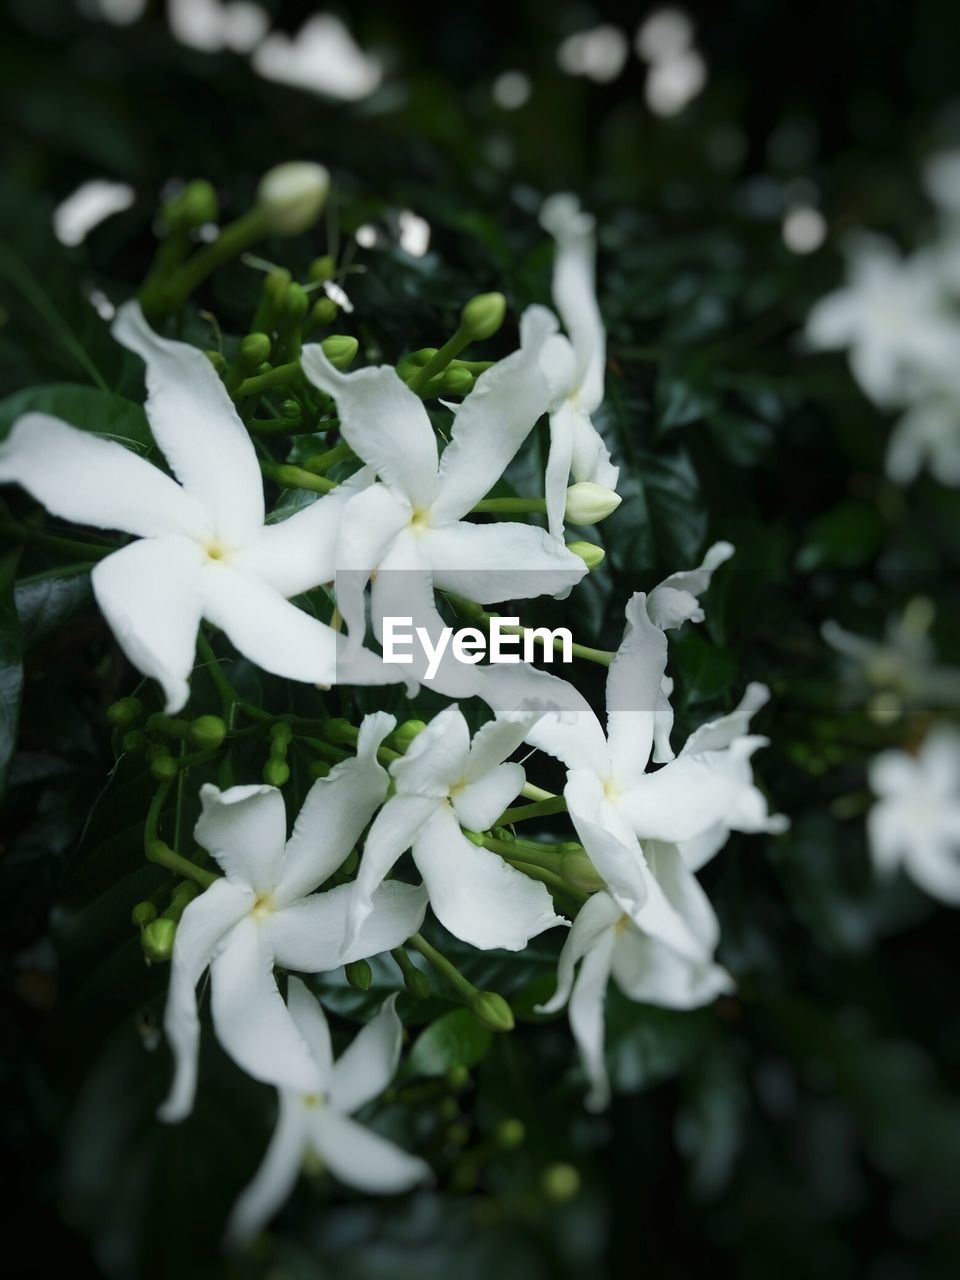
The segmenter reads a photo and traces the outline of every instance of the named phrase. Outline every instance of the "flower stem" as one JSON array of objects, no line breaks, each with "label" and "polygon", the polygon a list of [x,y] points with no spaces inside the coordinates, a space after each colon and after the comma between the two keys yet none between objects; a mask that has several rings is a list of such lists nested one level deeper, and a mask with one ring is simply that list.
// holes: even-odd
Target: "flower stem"
[{"label": "flower stem", "polygon": [[262,236],[266,229],[266,220],[262,209],[255,207],[225,227],[215,241],[199,250],[179,268],[167,282],[166,287],[148,298],[150,310],[162,314],[178,310],[193,291],[219,267],[239,254]]},{"label": "flower stem", "polygon": [[495,826],[509,826],[515,823],[541,816],[547,816],[565,811],[567,807],[565,796],[560,795],[537,801],[535,803],[508,808],[496,821]]},{"label": "flower stem", "polygon": [[298,488],[326,494],[335,487],[335,482],[323,476],[314,474],[298,466],[265,462],[261,462],[260,467],[264,476],[287,488]]},{"label": "flower stem", "polygon": [[528,497],[501,497],[483,499],[472,508],[473,513],[506,514],[526,514],[533,513],[544,514],[546,510],[546,498]]},{"label": "flower stem", "polygon": [[[447,592],[447,597],[459,611],[485,625],[489,625],[492,618],[499,615],[486,612],[482,607],[474,602],[453,593]],[[615,656],[614,652],[590,647],[572,642],[570,648],[572,655],[602,665],[609,666]],[[501,623],[500,631],[507,634],[525,635],[530,629],[525,626],[505,625]],[[562,652],[565,647],[562,636],[555,636],[552,643],[555,651]],[[543,793],[539,798],[543,798],[551,793]],[[524,794],[530,794],[525,789]]]},{"label": "flower stem", "polygon": [[295,383],[302,376],[299,360],[277,366],[264,373],[252,376],[240,383],[233,393],[233,399],[240,400],[279,387],[286,387]]},{"label": "flower stem", "polygon": [[421,934],[417,933],[411,937],[406,945],[418,951],[430,964],[438,974],[442,977],[467,1001],[471,1001],[479,994],[478,989],[465,978],[451,961],[429,943]]}]

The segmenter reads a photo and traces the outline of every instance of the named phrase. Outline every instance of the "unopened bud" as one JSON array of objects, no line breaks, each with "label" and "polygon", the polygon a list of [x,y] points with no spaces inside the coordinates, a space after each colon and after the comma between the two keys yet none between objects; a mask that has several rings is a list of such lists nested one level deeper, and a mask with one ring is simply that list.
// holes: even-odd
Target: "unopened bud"
[{"label": "unopened bud", "polygon": [[325,722],[324,729],[324,735],[330,743],[342,745],[355,745],[358,737],[358,731],[348,720],[342,717],[332,717]]},{"label": "unopened bud", "polygon": [[293,282],[287,288],[280,303],[280,315],[284,323],[294,323],[300,321],[306,316],[310,303],[309,296],[300,284]]},{"label": "unopened bud", "polygon": [[524,1141],[526,1134],[524,1123],[516,1118],[508,1118],[499,1122],[494,1131],[494,1141],[499,1148],[506,1151],[514,1150],[521,1146]]},{"label": "unopened bud", "polygon": [[331,764],[325,760],[313,760],[309,766],[308,771],[312,778],[318,779],[327,777],[331,771]]},{"label": "unopened bud", "polygon": [[270,786],[283,787],[290,778],[290,769],[285,760],[271,758],[265,764],[262,771],[263,781]]},{"label": "unopened bud", "polygon": [[347,980],[352,987],[364,991],[370,988],[373,978],[372,968],[367,960],[363,959],[348,963],[344,967]]},{"label": "unopened bud", "polygon": [[107,718],[110,724],[119,728],[128,728],[140,720],[143,710],[140,700],[134,697],[126,697],[111,704],[107,710]]},{"label": "unopened bud", "polygon": [[414,998],[418,1000],[427,1000],[431,994],[430,982],[425,973],[418,969],[411,966],[404,975],[404,981],[407,992]]},{"label": "unopened bud", "polygon": [[566,494],[565,518],[572,523],[582,525],[590,525],[598,523],[608,517],[620,504],[622,500],[613,490],[593,482],[585,481],[576,483],[568,487]]},{"label": "unopened bud", "polygon": [[143,752],[148,744],[148,739],[142,730],[133,730],[124,735],[121,744],[123,751],[130,754],[139,754]]},{"label": "unopened bud", "polygon": [[468,335],[470,341],[484,340],[496,333],[502,325],[505,314],[505,299],[502,293],[493,292],[476,296],[469,300],[461,312],[461,329]]},{"label": "unopened bud", "polygon": [[289,421],[299,421],[302,416],[302,409],[299,402],[294,399],[286,399],[281,403],[280,410],[280,416]]},{"label": "unopened bud", "polygon": [[323,283],[333,278],[336,271],[335,259],[330,255],[323,255],[313,260],[308,270],[308,279],[315,283]]},{"label": "unopened bud", "polygon": [[575,541],[567,544],[567,549],[582,559],[587,566],[588,570],[594,570],[604,561],[606,553],[604,548],[586,541]]},{"label": "unopened bud", "polygon": [[245,370],[254,371],[270,359],[272,343],[268,335],[260,332],[255,332],[246,335],[241,341],[239,351],[239,361]]},{"label": "unopened bud", "polygon": [[272,168],[261,180],[257,190],[257,204],[265,216],[269,232],[283,236],[297,235],[309,229],[316,221],[322,209],[329,190],[329,174],[323,166],[310,162],[288,162]]},{"label": "unopened bud", "polygon": [[359,345],[357,339],[348,335],[332,335],[324,339],[320,344],[324,353],[332,365],[337,369],[346,368],[356,357]]},{"label": "unopened bud", "polygon": [[198,179],[190,182],[165,205],[163,213],[164,218],[170,225],[187,229],[198,227],[206,223],[216,222],[219,216],[219,205],[215,190],[209,181]]},{"label": "unopened bud", "polygon": [[155,755],[150,763],[150,772],[157,781],[171,781],[176,778],[178,771],[177,761],[169,754],[162,752]]},{"label": "unopened bud", "polygon": [[216,750],[221,746],[225,738],[227,730],[226,725],[221,717],[213,715],[203,715],[192,721],[189,728],[188,735],[190,742],[198,748],[204,750]]},{"label": "unopened bud", "polygon": [[227,368],[227,361],[220,351],[207,349],[204,353],[218,374],[223,375]]},{"label": "unopened bud", "polygon": [[476,1019],[491,1031],[504,1032],[512,1030],[515,1024],[513,1014],[506,1000],[497,993],[490,991],[479,991],[470,1004],[471,1011]]},{"label": "unopened bud", "polygon": [[332,323],[339,313],[339,309],[334,301],[326,296],[316,301],[310,315],[310,323],[312,327],[324,326]]},{"label": "unopened bud", "polygon": [[408,719],[401,723],[390,736],[390,741],[397,751],[405,752],[416,737],[427,727],[425,721],[418,719]]},{"label": "unopened bud", "polygon": [[583,851],[565,853],[561,860],[561,874],[564,881],[574,889],[587,893],[599,892],[606,887],[606,883],[599,873],[590,859]]},{"label": "unopened bud", "polygon": [[469,370],[453,366],[447,369],[442,377],[441,388],[445,394],[464,396],[471,391],[475,381],[474,376]]},{"label": "unopened bud", "polygon": [[153,902],[147,900],[136,903],[131,912],[131,923],[136,927],[143,928],[148,925],[157,918],[157,911]]},{"label": "unopened bud", "polygon": [[580,1188],[580,1176],[577,1170],[572,1165],[564,1163],[558,1163],[549,1166],[544,1170],[541,1179],[541,1185],[544,1193],[549,1199],[560,1202],[569,1200],[576,1196]]},{"label": "unopened bud", "polygon": [[168,918],[161,917],[154,920],[145,927],[141,935],[142,952],[149,963],[168,962],[172,955],[177,927],[177,922]]}]

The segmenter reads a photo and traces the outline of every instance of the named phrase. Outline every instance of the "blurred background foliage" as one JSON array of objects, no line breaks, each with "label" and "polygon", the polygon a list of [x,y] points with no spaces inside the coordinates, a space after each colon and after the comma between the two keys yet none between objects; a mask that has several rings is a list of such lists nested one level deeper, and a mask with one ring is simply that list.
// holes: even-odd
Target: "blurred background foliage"
[{"label": "blurred background foliage", "polygon": [[[141,829],[153,783],[116,752],[103,709],[134,686],[93,606],[86,567],[10,543],[0,560],[0,754],[10,764],[0,867],[4,983],[2,1109],[11,1274],[128,1277],[448,1278],[735,1275],[899,1279],[956,1275],[960,1221],[956,919],[902,881],[877,883],[866,856],[864,763],[879,746],[908,741],[925,708],[878,724],[865,691],[819,639],[826,618],[873,637],[918,594],[936,601],[935,648],[945,662],[958,656],[959,496],[923,479],[904,494],[883,478],[887,425],[856,389],[841,357],[806,355],[799,337],[807,309],[839,279],[842,232],[866,225],[910,246],[932,216],[917,179],[919,158],[958,135],[960,8],[946,1],[780,5],[744,0],[690,7],[708,74],[705,90],[678,116],[659,118],[644,101],[644,68],[633,54],[609,84],[558,70],[559,41],[605,20],[632,34],[644,11],[634,4],[518,3],[502,14],[469,0],[443,7],[354,4],[343,12],[360,44],[386,54],[384,86],[362,103],[344,104],[258,79],[243,56],[197,52],[171,39],[161,3],[128,27],[109,24],[67,0],[6,0],[0,49],[0,110],[5,138],[0,211],[0,430],[39,394],[68,420],[143,440],[140,371],[114,344],[94,302],[130,296],[151,260],[157,202],[177,179],[210,178],[227,219],[246,209],[260,173],[284,158],[319,159],[332,170],[336,192],[324,229],[259,251],[298,272],[319,252],[343,253],[363,223],[384,233],[345,282],[355,309],[336,326],[359,337],[365,360],[389,359],[446,337],[466,296],[502,288],[511,316],[491,355],[511,350],[523,306],[549,300],[550,248],[535,219],[543,195],[572,188],[599,217],[601,300],[610,334],[607,398],[600,420],[622,468],[623,507],[598,531],[609,558],[577,592],[576,638],[615,647],[625,600],[726,536],[739,550],[710,593],[706,623],[672,643],[680,733],[733,702],[749,678],[772,685],[759,775],[793,830],[778,840],[737,837],[703,875],[724,927],[720,958],[738,979],[738,995],[689,1014],[608,1001],[608,1056],[619,1094],[608,1115],[588,1116],[564,1021],[537,1022],[529,1011],[550,987],[558,941],[547,937],[517,958],[444,946],[475,982],[506,994],[523,1016],[515,1034],[491,1038],[441,996],[400,1004],[413,1029],[429,1023],[378,1122],[424,1151],[441,1173],[437,1188],[400,1201],[368,1202],[327,1182],[303,1183],[258,1252],[227,1265],[216,1248],[226,1208],[257,1163],[271,1125],[273,1100],[206,1043],[197,1111],[185,1126],[163,1129],[153,1117],[169,1068],[164,1050],[149,1053],[166,972],[144,966],[128,912],[161,873],[140,863]],[[183,316],[183,334],[207,347],[246,330],[261,276],[240,263],[219,272]],[[94,176],[130,183],[137,199],[75,247],[59,245],[50,227],[54,207]],[[366,994],[333,975],[320,986],[342,1032],[400,982],[393,962],[380,961]],[[784,219],[798,202],[823,214],[827,238],[808,252],[791,250]],[[396,217],[408,208],[430,223],[430,251],[416,258],[396,246]],[[529,76],[529,100],[508,111],[490,93],[495,77],[511,69]],[[528,450],[508,476],[518,493],[536,484],[537,452]],[[267,3],[275,23],[294,31],[313,6]],[[237,666],[251,696],[287,697]],[[599,699],[596,672],[577,673]]]}]

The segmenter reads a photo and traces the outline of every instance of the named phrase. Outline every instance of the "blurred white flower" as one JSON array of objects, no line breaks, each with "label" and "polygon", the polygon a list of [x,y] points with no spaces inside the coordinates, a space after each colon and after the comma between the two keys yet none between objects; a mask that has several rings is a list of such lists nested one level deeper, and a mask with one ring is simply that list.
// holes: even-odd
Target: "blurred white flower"
[{"label": "blurred white flower", "polygon": [[357,101],[369,96],[379,88],[383,78],[383,66],[379,59],[362,51],[344,24],[333,14],[317,14],[307,20],[295,36],[276,31],[267,36],[253,53],[252,62],[255,70],[266,79],[346,101]]},{"label": "blurred white flower", "polygon": [[315,1068],[317,1087],[311,1091],[280,1088],[277,1126],[259,1169],[235,1205],[228,1226],[228,1241],[239,1246],[251,1240],[287,1199],[308,1157],[314,1156],[342,1182],[370,1194],[393,1194],[430,1180],[430,1166],[349,1117],[383,1092],[395,1073],[400,1053],[403,1028],[395,1010],[396,995],[389,996],[373,1019],[362,1028],[338,1060],[333,1060],[329,1030],[321,1007],[301,980],[291,977],[288,986],[288,1014]]},{"label": "blurred white flower", "polygon": [[960,487],[960,384],[953,396],[942,394],[929,396],[911,407],[894,427],[889,443],[886,461],[887,475],[898,485],[910,484],[925,467],[935,479],[945,486]]},{"label": "blurred white flower", "polygon": [[625,34],[618,28],[609,24],[603,24],[594,28],[573,34],[565,39],[558,48],[557,59],[561,69],[571,75],[584,77],[599,83],[607,83],[617,78],[623,70],[629,51],[629,43]]},{"label": "blurred white flower", "polygon": [[56,208],[53,217],[54,232],[61,243],[70,246],[80,245],[93,229],[108,217],[131,207],[135,198],[133,188],[127,184],[104,179],[93,179],[82,184]]},{"label": "blurred white flower", "polygon": [[494,81],[491,92],[496,105],[505,110],[515,110],[523,106],[529,99],[531,92],[531,83],[529,78],[524,72],[513,70],[507,70],[500,74]]},{"label": "blurred white flower", "polygon": [[929,158],[923,168],[923,178],[926,189],[931,199],[945,214],[960,214],[960,151],[953,150],[936,154]]},{"label": "blurred white flower", "polygon": [[665,61],[653,64],[649,70],[645,88],[646,100],[652,111],[661,116],[670,116],[680,113],[702,90],[707,80],[707,68],[704,59],[696,49],[688,49]]},{"label": "blurred white flower", "polygon": [[431,234],[430,224],[423,218],[409,210],[402,210],[398,216],[399,243],[401,248],[410,255],[416,257],[421,257],[425,255],[429,247]]},{"label": "blurred white flower", "polygon": [[168,0],[168,12],[170,27],[175,38],[189,47],[212,53],[227,49],[240,54],[249,53],[264,36],[269,26],[269,16],[260,6],[247,0],[233,0],[229,4],[218,0]]},{"label": "blurred white flower", "polygon": [[130,25],[141,18],[146,11],[148,0],[81,0],[80,7],[85,13],[118,26]]},{"label": "blurred white flower", "polygon": [[674,8],[665,8],[654,11],[642,23],[636,32],[635,45],[637,54],[641,59],[653,63],[667,62],[681,54],[691,46],[693,39],[693,25],[689,17],[681,10]]},{"label": "blurred white flower", "polygon": [[960,905],[960,733],[955,728],[942,726],[932,729],[916,756],[897,750],[882,753],[872,762],[869,772],[870,786],[879,799],[868,815],[868,833],[874,862],[881,873],[890,874],[900,866],[928,893],[952,905]]},{"label": "blurred white flower", "polygon": [[782,233],[784,243],[790,251],[801,255],[813,252],[821,246],[826,236],[826,222],[819,210],[812,206],[800,205],[788,209],[783,220]]}]

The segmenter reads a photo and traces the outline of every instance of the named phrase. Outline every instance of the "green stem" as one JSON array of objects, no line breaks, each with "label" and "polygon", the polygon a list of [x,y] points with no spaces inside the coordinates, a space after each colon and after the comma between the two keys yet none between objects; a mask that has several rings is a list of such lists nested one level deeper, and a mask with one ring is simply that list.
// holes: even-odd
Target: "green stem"
[{"label": "green stem", "polygon": [[198,633],[197,647],[203,663],[221,700],[225,722],[231,727],[233,708],[240,702],[239,697],[228,679],[223,672],[219,660],[202,628]]},{"label": "green stem", "polygon": [[561,851],[555,851],[553,847],[519,839],[504,839],[484,833],[477,833],[483,847],[512,861],[519,860],[525,863],[545,868],[552,871],[556,868],[562,855]]},{"label": "green stem", "polygon": [[339,424],[336,420],[326,421],[306,425],[281,418],[272,419],[256,419],[246,422],[247,427],[252,435],[265,437],[310,435],[328,431]]},{"label": "green stem", "polygon": [[306,459],[303,468],[313,474],[318,475],[323,473],[338,462],[354,457],[352,448],[345,442],[341,442],[332,448],[320,454]]},{"label": "green stem", "polygon": [[528,497],[501,497],[483,499],[472,508],[473,513],[513,514],[546,513],[546,498]]},{"label": "green stem", "polygon": [[417,933],[409,939],[407,945],[420,953],[440,976],[444,978],[465,1001],[470,1002],[477,996],[479,990],[465,978],[451,961],[429,943],[421,934]]},{"label": "green stem", "polygon": [[506,859],[513,867],[529,877],[539,881],[557,893],[565,895],[579,903],[584,903],[589,899],[587,895],[569,885],[555,872],[538,864],[532,864],[519,857]]},{"label": "green stem", "polygon": [[204,889],[208,888],[221,877],[199,867],[188,859],[176,853],[159,840],[153,840],[146,853],[148,861],[163,866],[181,876],[192,880]]},{"label": "green stem", "polygon": [[509,808],[496,820],[495,826],[508,826],[518,822],[541,816],[547,816],[565,811],[567,807],[565,796],[559,795],[530,804]]},{"label": "green stem", "polygon": [[178,310],[193,291],[220,266],[236,256],[265,234],[266,222],[262,210],[254,208],[224,228],[216,240],[198,251],[176,272],[156,298],[155,309],[167,313]]},{"label": "green stem", "polygon": [[315,475],[301,467],[292,465],[261,462],[260,467],[263,475],[285,488],[298,488],[326,494],[336,487],[335,482],[323,476]]},{"label": "green stem", "polygon": [[286,387],[295,383],[301,376],[301,369],[299,360],[277,366],[264,373],[252,376],[242,381],[233,394],[233,399],[238,400],[253,395],[258,395],[265,391],[278,387]]},{"label": "green stem", "polygon": [[446,369],[448,365],[470,342],[470,334],[461,327],[452,336],[407,382],[408,387],[418,393],[437,374]]},{"label": "green stem", "polygon": [[[447,597],[459,611],[488,627],[492,618],[500,615],[488,613],[474,602],[448,592]],[[609,666],[615,656],[615,652],[589,647],[572,641],[570,648],[572,655],[602,665]],[[526,635],[530,628],[523,626],[505,625],[501,623],[500,630],[506,634]],[[552,646],[555,651],[562,652],[565,647],[562,637],[558,636],[552,640]],[[551,793],[544,793],[543,798]],[[525,789],[524,794],[529,794]]]}]

